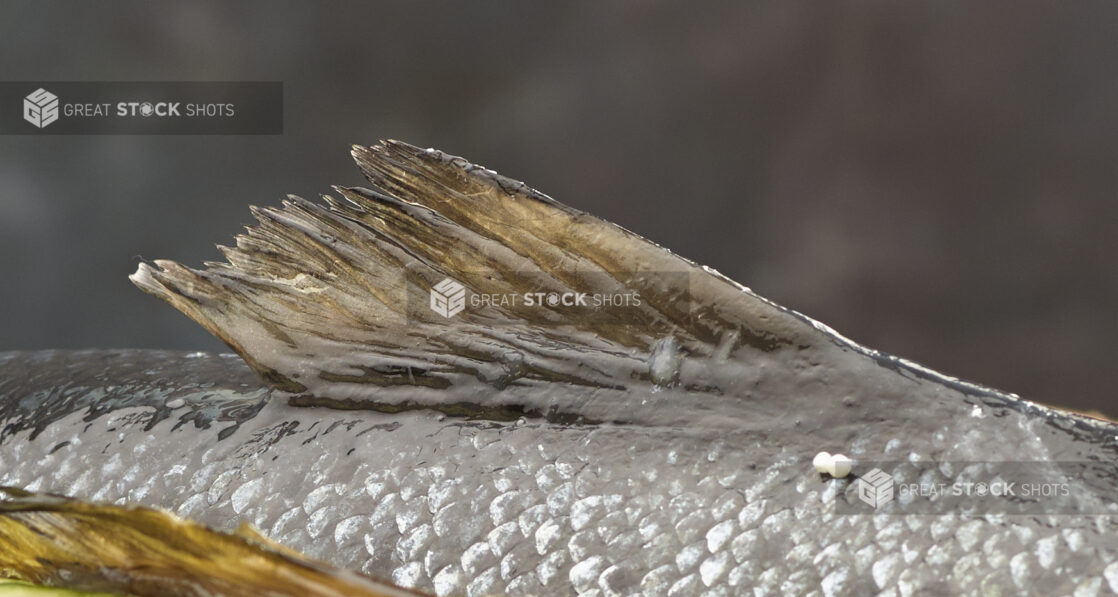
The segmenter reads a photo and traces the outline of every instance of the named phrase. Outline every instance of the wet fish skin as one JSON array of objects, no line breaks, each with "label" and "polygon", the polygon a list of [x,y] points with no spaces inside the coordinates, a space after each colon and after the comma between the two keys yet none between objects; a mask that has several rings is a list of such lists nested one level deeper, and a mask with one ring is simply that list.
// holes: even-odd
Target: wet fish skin
[{"label": "wet fish skin", "polygon": [[[813,475],[809,460],[817,448],[844,444],[855,459],[866,455],[989,458],[993,449],[1034,457],[1057,450],[1087,458],[1100,453],[1090,430],[1059,428],[1003,404],[948,393],[932,382],[902,379],[900,391],[937,396],[934,412],[944,415],[922,431],[868,418],[859,424],[875,433],[859,433],[839,423],[827,437],[793,414],[733,433],[692,428],[603,425],[555,425],[542,420],[502,422],[461,420],[431,411],[388,413],[298,408],[274,399],[221,440],[222,425],[180,425],[176,415],[151,423],[156,407],[127,405],[163,392],[175,383],[164,375],[175,367],[226,370],[214,383],[238,385],[247,373],[226,357],[133,351],[6,353],[0,357],[1,396],[52,396],[63,404],[80,403],[90,392],[119,398],[116,408],[90,420],[82,407],[52,421],[32,440],[30,427],[5,438],[0,448],[0,483],[100,500],[158,505],[226,531],[247,520],[275,540],[330,562],[442,594],[640,592],[647,594],[736,594],[748,586],[772,593],[963,592],[1025,588],[1050,595],[1115,581],[1114,526],[1109,517],[854,516],[837,514],[831,501],[847,483]],[[105,385],[84,386],[49,380],[54,371],[79,368],[91,362]],[[134,371],[115,385],[111,372],[118,368]],[[23,380],[27,371],[41,371],[38,387]],[[251,402],[262,387],[239,390]]]},{"label": "wet fish skin", "polygon": [[0,444],[15,434],[27,431],[32,440],[53,423],[78,412],[89,422],[122,408],[147,407],[144,425],[153,425],[173,415],[175,429],[185,425],[203,429],[218,424],[227,435],[241,422],[251,418],[264,404],[270,392],[236,355],[210,355],[205,353],[155,350],[133,351],[78,350],[70,351],[0,352],[0,364],[6,373],[0,378],[0,422]]},{"label": "wet fish skin", "polygon": [[[633,235],[459,159],[396,142],[354,151],[376,189],[337,189],[347,202],[327,198],[327,208],[293,197],[283,207],[255,211],[262,222],[225,251],[231,262],[196,271],[167,261],[139,269],[133,280],[199,321],[244,356],[248,368],[229,357],[141,351],[4,353],[0,364],[0,483],[90,499],[155,504],[227,531],[248,520],[271,538],[315,557],[440,594],[738,594],[750,587],[764,594],[865,594],[1118,591],[1113,516],[1117,485],[1115,425],[1037,406],[856,345],[825,327]],[[822,449],[865,461],[1077,461],[1097,467],[1073,483],[1072,503],[1091,515],[846,515],[834,503],[854,495],[854,481],[820,478],[810,461]],[[394,285],[405,265],[420,274],[420,288],[453,274],[475,291],[516,289],[519,278],[461,268],[476,258],[495,259],[507,272],[534,266],[552,288],[638,289],[647,301],[642,309],[590,327],[532,310],[466,311],[451,321],[429,312],[401,313],[408,288]],[[648,273],[681,272],[687,288]],[[269,383],[251,382],[251,369]]]}]

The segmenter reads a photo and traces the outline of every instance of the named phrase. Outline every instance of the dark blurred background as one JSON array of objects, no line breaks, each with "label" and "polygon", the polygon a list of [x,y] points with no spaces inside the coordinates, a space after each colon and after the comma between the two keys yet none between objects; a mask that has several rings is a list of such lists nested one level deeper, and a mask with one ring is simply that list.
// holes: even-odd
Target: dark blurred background
[{"label": "dark blurred background", "polygon": [[283,136],[5,136],[0,145],[0,350],[57,347],[155,347],[223,350],[224,346],[163,303],[136,290],[126,279],[141,255],[199,265],[251,220],[247,205],[276,203],[286,192],[313,197],[335,184],[362,184],[348,154],[350,144],[395,138],[460,154],[645,236],[832,326],[858,342],[1039,401],[1118,415],[1115,306],[1118,290],[1118,2],[756,2],[398,3],[53,2],[5,0],[0,6],[0,80],[281,80],[285,84],[286,128]]}]

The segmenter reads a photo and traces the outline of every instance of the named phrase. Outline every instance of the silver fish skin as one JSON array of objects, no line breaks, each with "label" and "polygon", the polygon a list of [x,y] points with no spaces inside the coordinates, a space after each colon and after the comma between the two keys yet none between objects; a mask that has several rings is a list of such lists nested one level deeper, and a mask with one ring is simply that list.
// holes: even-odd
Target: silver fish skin
[{"label": "silver fish skin", "polygon": [[[751,589],[763,594],[894,594],[1024,592],[1053,595],[1112,588],[1118,580],[1112,517],[1063,515],[1010,516],[841,514],[833,502],[853,487],[848,480],[822,478],[812,470],[811,457],[822,447],[842,447],[851,457],[956,459],[1112,459],[1114,430],[1036,410],[996,395],[964,394],[933,381],[889,371],[876,399],[789,400],[784,409],[737,431],[690,426],[552,423],[538,418],[503,422],[456,418],[431,410],[387,413],[294,407],[272,396],[234,356],[137,351],[48,352],[0,354],[0,395],[5,406],[0,450],[0,484],[100,501],[154,505],[227,531],[247,520],[276,540],[329,562],[439,594],[739,594]],[[1113,476],[1105,486],[1077,486],[1086,509],[1113,497]]]},{"label": "silver fish skin", "polygon": [[[354,152],[376,189],[339,189],[349,204],[328,198],[326,208],[293,197],[280,209],[258,211],[262,224],[225,252],[231,261],[200,272],[166,262],[142,267],[132,280],[190,315],[237,350],[244,362],[232,355],[123,350],[0,352],[0,484],[99,501],[157,506],[227,531],[247,520],[270,538],[334,564],[440,595],[729,595],[1100,594],[1118,591],[1118,457],[1118,425],[1040,406],[861,347],[827,328],[614,226],[560,205],[524,186],[441,153],[390,143]],[[531,311],[466,311],[452,319],[423,310],[405,317],[395,307],[408,288],[391,286],[401,266],[420,271],[422,295],[446,275],[475,290],[509,289],[517,280],[463,269],[472,259],[496,260],[510,272],[531,264],[556,288],[638,288],[647,300],[642,310],[614,321],[579,323]],[[998,503],[958,501],[943,511],[915,513],[901,495],[873,510],[858,499],[872,466],[893,477],[897,485],[957,478],[992,480],[1017,472],[1072,473],[1061,499],[1017,498]],[[821,450],[854,458],[854,476],[838,479],[816,473],[811,460]],[[569,273],[572,262],[585,269],[610,264],[631,273],[612,278]],[[683,286],[634,270],[687,273]]]}]

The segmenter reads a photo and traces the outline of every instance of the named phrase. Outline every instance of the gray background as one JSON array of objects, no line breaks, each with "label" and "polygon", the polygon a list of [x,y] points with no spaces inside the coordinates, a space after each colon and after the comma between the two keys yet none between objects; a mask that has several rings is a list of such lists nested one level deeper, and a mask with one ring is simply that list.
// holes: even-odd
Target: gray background
[{"label": "gray background", "polygon": [[1118,415],[1115,304],[1118,287],[1118,199],[1118,3],[1017,2],[525,3],[164,3],[0,2],[0,80],[281,80],[285,84],[286,132],[282,137],[5,136],[0,145],[0,350],[57,347],[145,347],[223,349],[199,327],[126,281],[140,255],[199,265],[251,220],[247,205],[276,203],[286,192],[314,197],[332,184],[362,183],[348,156],[349,145],[391,137],[465,156],[720,270],[764,295],[825,322],[853,339],[953,374],[1050,403]]}]

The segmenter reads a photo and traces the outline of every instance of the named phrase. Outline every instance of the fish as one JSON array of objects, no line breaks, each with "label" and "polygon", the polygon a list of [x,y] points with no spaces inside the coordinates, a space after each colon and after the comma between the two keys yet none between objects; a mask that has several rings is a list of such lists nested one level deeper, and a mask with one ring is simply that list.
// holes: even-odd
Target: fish
[{"label": "fish", "polygon": [[[125,592],[130,595],[230,595],[394,597],[413,597],[417,594],[317,562],[267,540],[248,524],[231,533],[222,533],[153,508],[87,503],[79,500],[6,488],[0,490],[0,567],[5,578],[0,580],[0,595],[86,595],[90,597],[108,597]],[[89,593],[89,589],[108,588],[115,593]],[[71,587],[58,590],[57,583]]]},{"label": "fish", "polygon": [[[140,289],[165,301],[222,340],[236,355],[149,350],[0,352],[0,485],[100,504],[157,508],[226,534],[248,523],[269,541],[334,566],[434,595],[729,595],[1098,594],[1118,591],[1118,424],[1037,404],[856,344],[829,327],[630,232],[458,157],[392,140],[351,150],[370,187],[339,187],[318,202],[290,196],[277,207],[251,208],[257,222],[200,270],[163,260],[142,263],[130,278]],[[821,452],[848,456],[852,474],[812,466]]]}]

